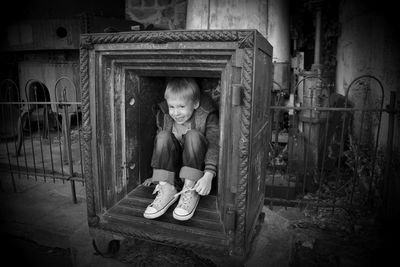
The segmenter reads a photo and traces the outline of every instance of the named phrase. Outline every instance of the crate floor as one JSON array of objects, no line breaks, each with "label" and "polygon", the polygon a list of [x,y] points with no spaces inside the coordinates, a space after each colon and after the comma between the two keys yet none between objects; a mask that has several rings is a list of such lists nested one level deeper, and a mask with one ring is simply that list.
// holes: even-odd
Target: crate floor
[{"label": "crate floor", "polygon": [[156,236],[157,241],[163,242],[163,238],[168,239],[172,238],[174,243],[182,243],[203,244],[212,247],[219,247],[224,250],[227,246],[227,238],[217,205],[217,201],[216,196],[210,195],[201,197],[197,208],[192,218],[186,221],[179,221],[173,218],[172,213],[178,202],[177,201],[168,209],[166,213],[158,218],[150,220],[143,217],[143,213],[146,208],[153,200],[156,195],[152,195],[155,186],[148,187],[140,185],[129,193],[129,194],[106,212],[103,216],[104,221],[103,225],[107,228],[107,223],[112,230],[113,225],[124,225],[124,232],[130,232],[134,235],[149,237]]}]

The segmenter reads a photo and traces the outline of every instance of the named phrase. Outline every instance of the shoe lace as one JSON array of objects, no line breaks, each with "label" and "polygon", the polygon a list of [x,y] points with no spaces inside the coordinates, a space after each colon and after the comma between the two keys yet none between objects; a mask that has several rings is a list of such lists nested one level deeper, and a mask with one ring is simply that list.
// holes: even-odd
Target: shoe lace
[{"label": "shoe lace", "polygon": [[183,198],[184,198],[187,192],[193,191],[195,190],[194,188],[190,188],[186,187],[187,188],[184,188],[179,192],[174,195],[174,197],[176,197],[183,194],[184,195]]},{"label": "shoe lace", "polygon": [[189,203],[189,202],[194,196],[194,194],[192,193],[195,189],[194,188],[184,187],[181,192],[177,193],[178,194],[182,194],[181,199],[182,197],[181,204],[183,207],[187,207]]},{"label": "shoe lace", "polygon": [[161,184],[157,184],[152,194],[156,194],[157,192],[157,195],[154,200],[151,204],[150,206],[153,206],[159,204],[161,202],[163,193],[162,188],[160,185]]}]

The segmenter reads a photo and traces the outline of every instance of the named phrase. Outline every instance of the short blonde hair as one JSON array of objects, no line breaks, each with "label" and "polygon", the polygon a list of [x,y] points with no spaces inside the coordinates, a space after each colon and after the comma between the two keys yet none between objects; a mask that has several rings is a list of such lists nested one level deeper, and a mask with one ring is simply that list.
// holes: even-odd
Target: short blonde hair
[{"label": "short blonde hair", "polygon": [[181,98],[188,99],[192,100],[194,102],[198,102],[200,99],[200,90],[199,86],[195,80],[196,79],[190,78],[173,78],[169,80],[164,94],[164,98],[167,99],[171,97]]}]

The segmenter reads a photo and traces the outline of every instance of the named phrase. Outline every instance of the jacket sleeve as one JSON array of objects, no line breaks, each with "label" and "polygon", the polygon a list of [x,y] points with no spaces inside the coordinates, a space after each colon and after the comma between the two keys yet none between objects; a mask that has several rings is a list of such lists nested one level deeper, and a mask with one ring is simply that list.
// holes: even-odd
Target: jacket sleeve
[{"label": "jacket sleeve", "polygon": [[208,140],[208,147],[205,158],[205,171],[207,171],[211,172],[215,175],[217,172],[218,161],[219,153],[219,136],[220,132],[219,127],[219,121],[218,117],[216,113],[210,113],[207,118],[206,123],[206,127],[205,131],[207,142]]},{"label": "jacket sleeve", "polygon": [[157,109],[156,114],[156,121],[157,131],[157,135],[161,130],[162,132],[164,121],[164,113],[160,110],[162,109]]}]

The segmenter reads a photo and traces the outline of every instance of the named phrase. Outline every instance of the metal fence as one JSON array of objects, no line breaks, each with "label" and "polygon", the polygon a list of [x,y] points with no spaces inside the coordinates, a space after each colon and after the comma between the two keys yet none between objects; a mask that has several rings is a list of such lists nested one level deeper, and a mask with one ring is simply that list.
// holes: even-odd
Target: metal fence
[{"label": "metal fence", "polygon": [[23,91],[11,80],[2,80],[0,88],[0,111],[1,129],[0,136],[1,140],[0,161],[0,171],[10,173],[14,190],[16,191],[16,180],[21,178],[49,181],[61,180],[63,183],[70,182],[73,202],[77,203],[75,187],[75,182],[84,182],[82,142],[81,131],[81,104],[78,90],[68,77],[61,77],[56,82],[54,88],[48,89],[43,82],[36,80],[29,80],[26,84]]},{"label": "metal fence", "polygon": [[[290,98],[286,100],[283,94],[278,93],[271,108],[273,134],[270,142],[271,152],[267,166],[268,172],[265,191],[265,204],[272,206],[276,205],[293,206],[311,205],[319,207],[360,207],[366,204],[373,205],[384,202],[391,168],[394,125],[395,115],[395,93],[390,94],[390,104],[384,109],[384,89],[380,81],[373,76],[365,75],[356,79],[349,85],[345,95],[330,93],[331,89],[319,76],[308,76],[299,81],[295,87],[295,95],[301,100],[298,106]],[[63,77],[58,80],[53,88],[49,90],[41,81],[33,80],[28,81],[22,92],[12,80],[3,80],[0,87],[0,110],[1,130],[0,171],[10,173],[14,190],[16,191],[15,179],[25,178],[38,180],[70,182],[73,201],[76,202],[75,182],[84,182],[82,141],[81,130],[81,104],[78,90],[70,79]],[[385,136],[381,133],[384,126]]]},{"label": "metal fence", "polygon": [[265,193],[265,204],[272,206],[276,205],[305,207],[306,206],[332,208],[348,208],[373,207],[384,204],[388,188],[387,184],[393,167],[392,162],[392,150],[394,127],[396,113],[395,108],[395,92],[390,95],[390,104],[384,107],[384,89],[381,82],[375,77],[368,75],[364,75],[357,78],[349,85],[345,95],[331,93],[332,89],[320,76],[310,76],[302,78],[295,86],[295,97],[298,101],[293,101],[293,97],[278,91],[271,108],[273,134],[270,142],[271,152],[268,164],[268,174]]}]

